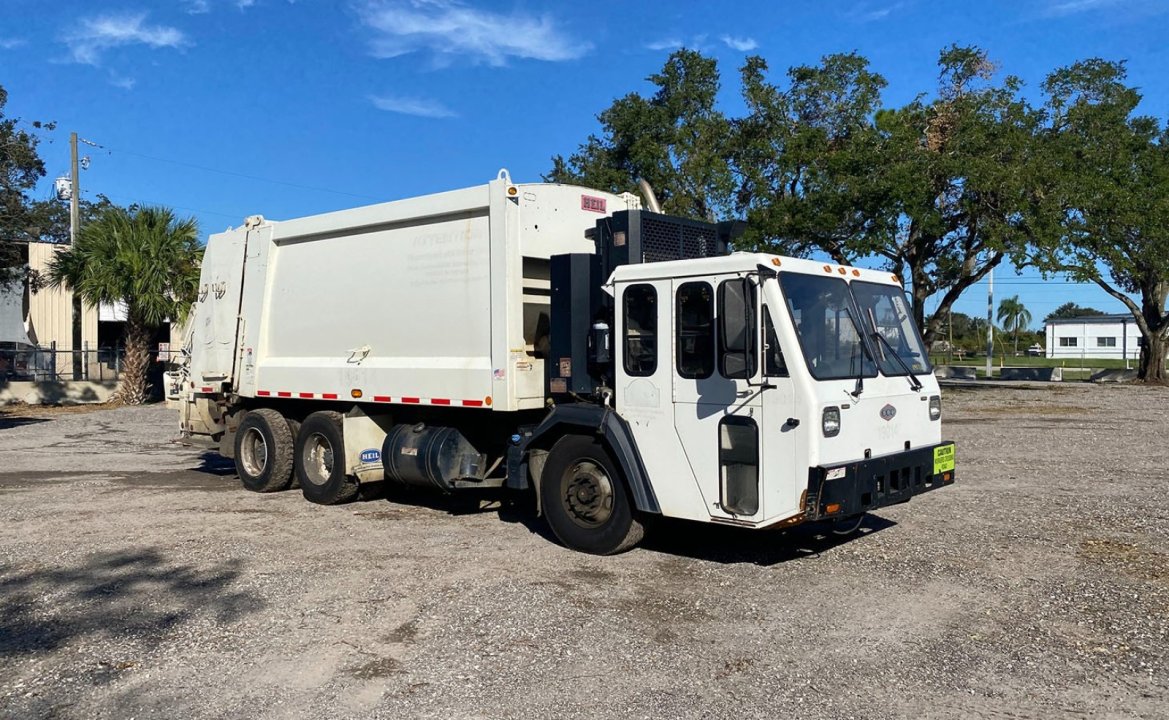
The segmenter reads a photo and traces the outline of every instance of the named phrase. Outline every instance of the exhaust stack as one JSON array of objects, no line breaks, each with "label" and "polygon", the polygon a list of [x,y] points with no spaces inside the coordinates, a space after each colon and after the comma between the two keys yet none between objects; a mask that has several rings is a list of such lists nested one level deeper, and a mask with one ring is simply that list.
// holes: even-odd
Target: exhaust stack
[{"label": "exhaust stack", "polygon": [[647,206],[650,211],[660,214],[662,212],[660,204],[652,187],[644,178],[639,178],[637,182]]}]

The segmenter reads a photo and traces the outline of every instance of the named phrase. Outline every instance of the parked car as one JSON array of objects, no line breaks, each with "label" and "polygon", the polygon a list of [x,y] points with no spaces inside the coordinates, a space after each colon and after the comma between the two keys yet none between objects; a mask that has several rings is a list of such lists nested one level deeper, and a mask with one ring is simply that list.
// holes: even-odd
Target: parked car
[{"label": "parked car", "polygon": [[1042,345],[1037,343],[1027,348],[1026,355],[1030,357],[1042,357],[1045,355],[1045,351]]}]

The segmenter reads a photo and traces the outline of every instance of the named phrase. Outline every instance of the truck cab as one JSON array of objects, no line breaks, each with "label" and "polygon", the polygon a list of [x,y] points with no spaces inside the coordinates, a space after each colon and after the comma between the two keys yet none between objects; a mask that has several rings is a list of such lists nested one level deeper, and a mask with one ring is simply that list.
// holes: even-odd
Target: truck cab
[{"label": "truck cab", "polygon": [[882,272],[760,254],[738,253],[724,257],[629,265],[615,269],[607,286],[615,305],[613,408],[628,424],[664,515],[754,528],[829,518],[847,519],[952,481],[952,445],[941,443],[939,390],[921,339],[911,319],[904,294],[894,277]]}]

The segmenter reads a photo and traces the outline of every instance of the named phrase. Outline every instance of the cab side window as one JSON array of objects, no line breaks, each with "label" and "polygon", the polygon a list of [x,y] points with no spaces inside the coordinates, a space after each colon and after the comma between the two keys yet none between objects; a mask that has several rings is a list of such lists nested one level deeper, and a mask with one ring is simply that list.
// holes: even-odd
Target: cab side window
[{"label": "cab side window", "polygon": [[647,283],[628,286],[623,295],[622,306],[623,324],[623,362],[625,371],[628,375],[643,377],[653,375],[657,365],[657,297],[655,288]]},{"label": "cab side window", "polygon": [[764,306],[764,344],[764,367],[765,375],[769,377],[788,377],[789,373],[776,333],[769,309]]},{"label": "cab side window", "polygon": [[686,282],[678,288],[676,299],[677,369],[680,378],[701,379],[710,377],[714,370],[714,296],[712,287],[704,282]]}]

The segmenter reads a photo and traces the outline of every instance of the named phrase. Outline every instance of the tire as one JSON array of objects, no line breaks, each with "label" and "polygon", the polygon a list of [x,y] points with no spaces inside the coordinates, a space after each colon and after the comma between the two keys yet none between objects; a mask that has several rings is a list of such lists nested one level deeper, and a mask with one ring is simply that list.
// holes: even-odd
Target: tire
[{"label": "tire", "polygon": [[[293,448],[291,457],[294,459],[295,455],[295,444],[298,437],[301,425],[300,421],[289,418],[286,419],[292,441]],[[291,472],[289,489],[300,489],[300,482],[296,472]]]},{"label": "tire", "polygon": [[265,408],[247,411],[236,433],[234,450],[237,473],[246,489],[256,492],[272,492],[287,489],[292,481],[294,442],[294,437],[285,418],[276,410]]},{"label": "tire", "polygon": [[597,439],[579,435],[567,435],[559,440],[551,449],[540,478],[540,500],[543,513],[552,531],[562,544],[571,549],[591,554],[608,555],[623,552],[635,546],[644,537],[644,528],[634,515],[633,506],[623,477],[607,451]]},{"label": "tire", "polygon": [[342,414],[334,411],[320,411],[309,415],[301,425],[295,444],[294,467],[304,497],[311,502],[326,505],[340,504],[352,500],[357,494],[359,488],[357,480],[345,474]]}]

